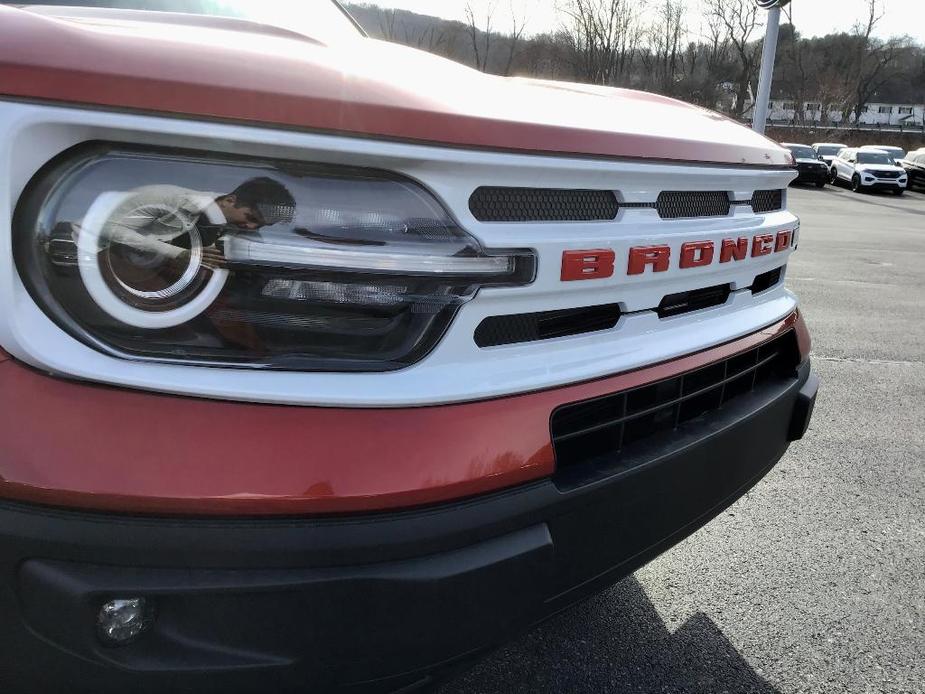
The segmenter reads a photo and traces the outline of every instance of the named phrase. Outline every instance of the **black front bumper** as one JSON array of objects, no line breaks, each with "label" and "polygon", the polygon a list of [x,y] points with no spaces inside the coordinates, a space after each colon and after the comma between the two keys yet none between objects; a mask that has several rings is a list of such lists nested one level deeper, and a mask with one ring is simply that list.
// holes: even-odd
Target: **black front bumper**
[{"label": "black front bumper", "polygon": [[[678,430],[676,438],[647,448],[645,458],[586,484],[564,490],[551,479],[495,494],[428,509],[348,518],[272,520],[207,520],[129,517],[61,511],[10,503],[0,503],[0,681],[3,692],[185,692],[392,691],[432,681],[518,631],[621,579],[707,522],[756,483],[806,430],[819,384],[806,362],[795,377],[782,380],[741,398],[706,425]],[[103,600],[138,595],[155,600],[156,618],[152,630],[135,643],[119,648],[104,648],[96,638],[95,616]]]}]

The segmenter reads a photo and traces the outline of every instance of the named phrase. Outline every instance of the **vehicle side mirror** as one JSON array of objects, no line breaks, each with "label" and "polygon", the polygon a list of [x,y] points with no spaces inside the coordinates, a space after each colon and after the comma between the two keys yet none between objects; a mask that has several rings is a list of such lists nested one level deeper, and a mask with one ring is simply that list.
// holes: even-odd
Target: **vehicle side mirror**
[{"label": "vehicle side mirror", "polygon": [[821,155],[817,155],[817,157],[820,161],[824,161],[824,157],[820,154]]}]

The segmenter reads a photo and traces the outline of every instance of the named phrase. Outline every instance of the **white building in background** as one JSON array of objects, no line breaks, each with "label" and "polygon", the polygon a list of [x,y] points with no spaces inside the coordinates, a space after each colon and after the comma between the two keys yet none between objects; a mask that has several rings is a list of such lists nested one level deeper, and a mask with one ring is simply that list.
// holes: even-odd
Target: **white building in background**
[{"label": "white building in background", "polygon": [[867,105],[866,110],[861,114],[860,123],[865,124],[886,124],[894,126],[903,125],[923,125],[925,121],[925,105],[872,103]]},{"label": "white building in background", "polygon": [[[875,125],[898,127],[922,127],[925,123],[925,104],[868,103],[858,120],[853,112],[849,114],[846,124]],[[790,100],[776,99],[771,101],[769,110],[771,122],[785,122],[798,121],[812,123],[823,121],[823,105],[819,102],[807,102],[802,105],[802,119],[798,111],[799,105]],[[829,109],[826,121],[830,123],[842,123],[842,111]]]}]

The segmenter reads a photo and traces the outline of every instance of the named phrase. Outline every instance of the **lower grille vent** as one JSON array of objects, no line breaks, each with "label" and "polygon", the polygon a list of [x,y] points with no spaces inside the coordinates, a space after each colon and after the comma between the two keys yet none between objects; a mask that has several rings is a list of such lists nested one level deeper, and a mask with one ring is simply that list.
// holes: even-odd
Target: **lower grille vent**
[{"label": "lower grille vent", "polygon": [[678,315],[706,308],[725,304],[731,292],[731,287],[728,283],[696,290],[667,295],[663,299],[657,309],[659,319]]},{"label": "lower grille vent", "polygon": [[618,304],[607,305],[522,314],[495,316],[484,319],[477,328],[474,335],[475,342],[480,348],[535,341],[576,335],[610,329],[616,326],[621,314]]},{"label": "lower grille vent", "polygon": [[733,401],[776,379],[794,377],[799,360],[799,353],[793,331],[756,348],[688,373],[627,391],[560,407],[552,415],[551,426],[558,476],[564,480],[579,467],[596,464],[611,467],[625,456],[630,456],[636,446],[651,438],[671,432],[695,420],[701,421]]},{"label": "lower grille vent", "polygon": [[761,274],[756,277],[751,289],[752,294],[757,294],[767,290],[777,285],[781,279],[783,268],[781,267]]}]

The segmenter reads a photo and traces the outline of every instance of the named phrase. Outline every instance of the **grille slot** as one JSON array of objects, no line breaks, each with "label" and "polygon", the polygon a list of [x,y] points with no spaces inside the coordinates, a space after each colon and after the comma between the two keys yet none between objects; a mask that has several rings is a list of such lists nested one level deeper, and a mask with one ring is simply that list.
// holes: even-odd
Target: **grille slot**
[{"label": "grille slot", "polygon": [[557,475],[560,480],[573,480],[581,477],[581,471],[589,472],[588,467],[611,467],[632,454],[634,447],[658,435],[673,431],[696,420],[700,422],[731,402],[776,379],[794,377],[800,358],[793,331],[758,347],[693,371],[638,388],[560,407],[551,416],[551,429],[557,464]]},{"label": "grille slot", "polygon": [[726,191],[709,191],[705,192],[697,191],[690,192],[678,191],[665,191],[659,194],[656,205],[660,218],[667,219],[694,218],[728,216],[731,208],[730,197]]},{"label": "grille slot", "polygon": [[754,295],[767,290],[777,285],[781,279],[783,267],[780,267],[761,274],[756,277],[750,289]]},{"label": "grille slot", "polygon": [[762,213],[781,210],[783,207],[783,190],[761,190],[755,191],[751,200],[751,204],[752,208],[755,213]]},{"label": "grille slot", "polygon": [[695,290],[666,295],[661,302],[657,309],[659,318],[665,318],[719,305],[725,304],[731,292],[731,287],[728,283]]},{"label": "grille slot", "polygon": [[480,187],[470,197],[469,208],[475,218],[482,222],[574,221],[603,221],[615,219],[619,210],[619,204],[614,193],[607,190],[552,189],[501,187]]},{"label": "grille slot", "polygon": [[484,319],[475,330],[474,337],[476,343],[480,348],[535,341],[577,335],[614,328],[622,315],[618,304],[607,305],[522,314],[495,316]]}]

